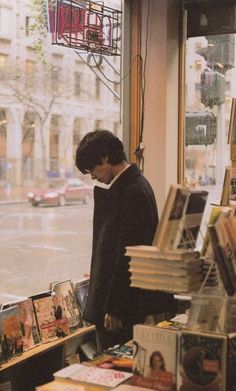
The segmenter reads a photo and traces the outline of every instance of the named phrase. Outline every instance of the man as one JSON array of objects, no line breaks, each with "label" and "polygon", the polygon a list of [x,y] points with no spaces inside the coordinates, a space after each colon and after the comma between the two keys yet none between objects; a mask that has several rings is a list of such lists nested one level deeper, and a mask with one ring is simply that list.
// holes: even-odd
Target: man
[{"label": "man", "polygon": [[150,185],[136,165],[127,163],[122,142],[108,130],[97,130],[86,135],[79,144],[76,153],[76,166],[84,174],[90,174],[92,178],[110,187],[107,188],[95,186],[94,194],[93,244],[90,276],[91,280],[87,302],[83,315],[84,320],[96,325],[98,352],[116,344],[123,344],[132,338],[132,328],[135,323],[143,323],[148,315],[166,312],[175,310],[173,296],[167,293],[147,291],[137,288],[130,287],[129,257],[125,256],[125,246],[143,244],[151,245],[158,221],[158,213],[154,194]]}]

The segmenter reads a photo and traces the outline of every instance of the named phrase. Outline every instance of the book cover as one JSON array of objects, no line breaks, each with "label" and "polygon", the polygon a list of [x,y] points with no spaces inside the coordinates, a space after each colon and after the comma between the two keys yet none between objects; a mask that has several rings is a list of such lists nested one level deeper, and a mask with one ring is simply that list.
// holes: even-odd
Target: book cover
[{"label": "book cover", "polygon": [[204,190],[191,190],[179,185],[173,186],[173,184],[170,188],[168,195],[160,221],[157,228],[153,243],[159,250],[184,248],[182,249],[193,249],[195,248],[207,199],[208,195],[208,192]]},{"label": "book cover", "polygon": [[229,204],[230,186],[230,168],[228,165],[225,169],[225,171],[223,183],[221,195],[220,205],[224,206],[228,206]]},{"label": "book cover", "polygon": [[138,324],[133,327],[134,353],[133,378],[131,379],[131,383],[138,386],[151,388],[159,391],[163,390],[167,391],[171,391],[175,390],[176,384],[176,366],[177,344],[177,334],[176,330],[160,328],[156,326],[151,326]]},{"label": "book cover", "polygon": [[113,388],[127,380],[132,377],[132,373],[117,370],[100,368],[96,366],[90,366],[83,364],[73,364],[70,366],[62,369],[54,373],[55,380],[62,379],[73,381],[80,384],[87,385],[96,385],[97,388],[103,388],[108,389]]},{"label": "book cover", "polygon": [[0,362],[6,362],[15,357],[23,353],[23,341],[21,328],[20,323],[20,317],[19,310],[17,306],[13,306],[0,311],[0,347],[1,345],[0,354]]},{"label": "book cover", "polygon": [[[211,207],[210,215],[208,221],[208,225],[213,225],[218,221],[219,221],[223,218],[230,216],[232,209],[232,207],[215,205]],[[209,234],[207,230],[202,245],[201,252],[201,256],[203,256],[207,258],[212,259],[213,255],[213,250],[211,244]]]},{"label": "book cover", "polygon": [[90,278],[85,278],[78,281],[73,282],[73,286],[77,303],[79,305],[80,311],[82,314],[84,310],[86,305],[89,290]]},{"label": "book cover", "polygon": [[236,98],[232,98],[230,116],[229,126],[228,137],[228,141],[227,139],[228,144],[236,144]]},{"label": "book cover", "polygon": [[79,328],[81,325],[81,321],[80,310],[78,304],[77,305],[74,289],[71,281],[70,279],[54,283],[52,289],[54,293],[55,291],[56,296],[60,297],[61,298],[61,302],[63,306],[65,314],[66,319],[67,318],[70,330],[72,332]]},{"label": "book cover", "polygon": [[178,231],[176,236],[176,240],[174,244],[174,248],[189,248],[195,249],[197,241],[200,230],[202,220],[208,195],[208,192],[204,190],[191,190],[190,194],[187,201],[187,205]]},{"label": "book cover", "polygon": [[18,307],[19,311],[20,320],[20,324],[22,332],[23,342],[23,350],[26,351],[32,348],[38,344],[40,343],[40,338],[36,320],[33,306],[32,301],[33,300],[29,298],[27,299],[12,303],[7,303],[3,304],[3,309],[11,307],[15,305]]},{"label": "book cover", "polygon": [[220,334],[201,333],[184,330],[181,330],[179,336],[179,348],[177,364],[177,390],[182,391],[225,391],[226,381],[225,383],[226,373],[226,350],[227,336]]},{"label": "book cover", "polygon": [[178,232],[181,220],[185,212],[187,206],[187,202],[190,194],[190,190],[180,185],[171,185],[168,194],[160,220],[154,237],[153,244],[155,246],[160,250],[168,249],[173,249],[176,240],[176,236]]},{"label": "book cover", "polygon": [[60,297],[55,296],[47,296],[36,299],[33,300],[33,303],[39,332],[42,343],[45,343],[51,341],[69,334],[70,333],[67,319],[65,315],[63,305],[60,301]]}]

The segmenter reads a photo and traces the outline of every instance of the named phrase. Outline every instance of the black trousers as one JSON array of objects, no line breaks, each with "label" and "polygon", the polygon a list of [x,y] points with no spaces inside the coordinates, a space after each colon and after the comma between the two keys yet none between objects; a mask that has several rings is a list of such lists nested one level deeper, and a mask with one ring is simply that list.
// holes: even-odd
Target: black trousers
[{"label": "black trousers", "polygon": [[126,343],[133,338],[133,326],[132,325],[124,327],[118,332],[107,331],[104,327],[96,327],[96,337],[97,349],[98,353],[100,353],[107,349],[116,345],[121,345]]}]

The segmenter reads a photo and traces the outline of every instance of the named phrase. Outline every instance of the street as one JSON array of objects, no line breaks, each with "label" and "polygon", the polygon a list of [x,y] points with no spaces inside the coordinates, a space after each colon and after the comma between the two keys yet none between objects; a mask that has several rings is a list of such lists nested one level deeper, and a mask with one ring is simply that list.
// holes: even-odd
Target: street
[{"label": "street", "polygon": [[13,300],[15,295],[19,295],[28,296],[48,289],[49,283],[69,278],[74,281],[83,277],[85,273],[89,273],[91,250],[92,228],[93,202],[87,205],[81,204],[77,204],[72,206],[58,207],[43,207],[35,208],[28,204],[0,205],[0,282],[0,303]]}]

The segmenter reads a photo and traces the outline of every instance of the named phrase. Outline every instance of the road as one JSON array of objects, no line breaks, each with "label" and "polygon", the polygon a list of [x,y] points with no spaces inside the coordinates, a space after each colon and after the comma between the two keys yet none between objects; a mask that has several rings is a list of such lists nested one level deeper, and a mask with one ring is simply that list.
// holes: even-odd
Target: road
[{"label": "road", "polygon": [[84,274],[89,272],[91,252],[92,226],[93,204],[92,202],[88,205],[79,204],[62,207],[44,207],[35,208],[28,204],[8,205],[0,205],[0,302],[14,299],[13,295],[22,295],[28,296],[48,289],[50,282],[71,278],[74,281],[83,277]]}]

